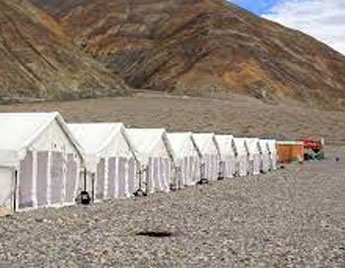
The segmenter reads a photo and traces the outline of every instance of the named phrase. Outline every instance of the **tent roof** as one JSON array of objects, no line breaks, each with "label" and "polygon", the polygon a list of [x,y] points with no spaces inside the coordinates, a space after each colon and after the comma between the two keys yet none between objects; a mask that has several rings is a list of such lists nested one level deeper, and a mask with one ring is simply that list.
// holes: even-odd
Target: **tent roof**
[{"label": "tent roof", "polygon": [[173,161],[175,157],[174,153],[167,137],[166,130],[163,128],[139,129],[141,128],[131,128],[126,130],[131,141],[140,160],[144,162],[147,161],[150,155],[155,153],[154,151],[157,145],[162,140],[165,146],[165,151]]},{"label": "tent roof", "polygon": [[185,149],[188,144],[189,143],[193,143],[193,146],[194,148],[197,152],[200,157],[200,153],[193,140],[192,132],[175,132],[173,133],[167,133],[168,138],[171,145],[176,155],[182,155],[185,151]]},{"label": "tent roof", "polygon": [[0,116],[0,148],[4,149],[17,151],[29,145],[55,118],[58,115],[54,113],[2,113]]},{"label": "tent roof", "polygon": [[213,133],[193,133],[193,138],[200,152],[204,152],[208,150],[210,144],[214,144],[219,154],[219,149],[217,143],[215,139],[215,134]]},{"label": "tent roof", "polygon": [[165,133],[165,129],[145,129],[129,128],[131,129],[127,129],[127,131],[133,144],[134,144],[136,150],[140,153],[146,153],[151,151],[163,136]]},{"label": "tent roof", "polygon": [[261,140],[260,138],[259,142],[260,146],[262,152],[265,153],[265,152],[268,153],[269,151],[269,144],[268,140]]},{"label": "tent roof", "polygon": [[13,167],[18,161],[18,153],[17,151],[9,150],[4,150],[0,149],[0,167]]},{"label": "tent roof", "polygon": [[67,125],[83,147],[87,153],[97,153],[103,150],[111,141],[114,136],[118,135],[123,133],[124,129],[124,125],[121,123],[85,123],[80,124],[69,124]]},{"label": "tent roof", "polygon": [[263,139],[265,140],[261,140],[259,141],[263,141],[267,142],[269,150],[271,151],[269,152],[273,152],[276,151],[276,147],[277,141],[273,139]]},{"label": "tent roof", "polygon": [[277,141],[276,143],[279,145],[303,145],[303,142],[299,141]]},{"label": "tent roof", "polygon": [[258,145],[259,143],[259,139],[257,138],[246,138],[246,140],[249,152],[252,153],[260,153]]},{"label": "tent roof", "polygon": [[0,150],[6,150],[19,151],[31,145],[48,127],[56,119],[62,129],[75,147],[80,152],[81,148],[79,144],[70,131],[67,126],[61,115],[57,112],[53,112],[49,113],[0,113]]},{"label": "tent roof", "polygon": [[223,156],[231,154],[234,154],[233,147],[233,141],[234,137],[231,135],[216,135],[215,137],[218,144],[221,155]]},{"label": "tent roof", "polygon": [[246,151],[248,150],[247,145],[247,139],[243,138],[235,138],[235,136],[233,140],[236,148],[237,153],[240,154],[245,154],[249,153]]}]

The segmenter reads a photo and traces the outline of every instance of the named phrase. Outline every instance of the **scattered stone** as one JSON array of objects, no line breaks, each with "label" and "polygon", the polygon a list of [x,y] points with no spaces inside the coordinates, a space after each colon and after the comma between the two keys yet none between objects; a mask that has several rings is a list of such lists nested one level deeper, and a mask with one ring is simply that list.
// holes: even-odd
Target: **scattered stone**
[{"label": "scattered stone", "polygon": [[13,214],[11,211],[6,208],[0,206],[0,217],[4,217],[9,216]]},{"label": "scattered stone", "polygon": [[298,166],[303,172],[296,173],[296,165],[286,165],[286,169],[280,169],[261,176],[250,176],[210,183],[201,187],[190,187],[170,194],[160,193],[135,199],[117,200],[84,206],[65,207],[60,209],[45,209],[15,214],[12,218],[0,218],[0,263],[6,263],[6,267],[182,267],[345,267],[345,234],[344,230],[345,200],[344,167],[334,162],[335,153],[340,149],[335,148],[328,153],[332,156],[327,160]]}]

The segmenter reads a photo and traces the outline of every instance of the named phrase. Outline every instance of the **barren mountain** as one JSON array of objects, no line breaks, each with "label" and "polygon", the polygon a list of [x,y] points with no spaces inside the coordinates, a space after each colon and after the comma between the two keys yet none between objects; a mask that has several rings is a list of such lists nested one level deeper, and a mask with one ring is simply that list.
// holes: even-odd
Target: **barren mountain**
[{"label": "barren mountain", "polygon": [[123,80],[110,73],[103,65],[83,53],[72,44],[70,39],[52,17],[28,2],[16,0],[0,0],[0,101],[24,99],[28,98],[53,99],[66,99],[105,95],[114,95],[123,94],[127,88]]},{"label": "barren mountain", "polygon": [[147,88],[164,91],[184,92],[190,95],[221,96],[228,92],[242,93],[269,100],[289,98],[327,107],[342,107],[345,102],[345,57],[327,46],[304,34],[260,18],[233,5],[224,0],[104,0],[30,0],[50,12],[71,35],[78,47],[105,64],[113,73],[121,75],[129,85],[138,88]]}]

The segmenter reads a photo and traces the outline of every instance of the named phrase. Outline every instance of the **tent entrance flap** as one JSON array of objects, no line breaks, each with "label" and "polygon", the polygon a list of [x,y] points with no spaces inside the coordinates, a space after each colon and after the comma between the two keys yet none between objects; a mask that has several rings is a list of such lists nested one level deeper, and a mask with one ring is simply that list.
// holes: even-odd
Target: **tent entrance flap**
[{"label": "tent entrance flap", "polygon": [[19,181],[19,189],[18,193],[19,205],[18,203],[19,209],[23,209],[32,207],[34,206],[34,202],[33,191],[32,192],[33,186],[33,153],[30,151],[28,151],[24,160],[22,160],[20,164]]},{"label": "tent entrance flap", "polygon": [[13,172],[11,169],[7,168],[1,168],[0,166],[0,207],[4,207],[7,209],[11,209],[13,197],[12,193],[13,193],[12,189],[13,181]]}]

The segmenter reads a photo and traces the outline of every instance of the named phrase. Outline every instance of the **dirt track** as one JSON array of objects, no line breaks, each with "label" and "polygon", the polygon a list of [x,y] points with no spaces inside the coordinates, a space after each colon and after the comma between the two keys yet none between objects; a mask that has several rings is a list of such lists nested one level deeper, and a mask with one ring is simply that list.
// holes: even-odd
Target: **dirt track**
[{"label": "dirt track", "polygon": [[327,142],[333,142],[345,144],[345,113],[339,112],[330,112],[308,109],[294,103],[283,103],[275,105],[271,105],[264,103],[259,100],[234,94],[231,100],[192,98],[149,93],[139,93],[132,97],[120,98],[94,99],[69,102],[57,102],[9,105],[0,105],[0,112],[11,111],[60,111],[68,122],[100,121],[121,121],[130,126],[149,127],[164,127],[170,130],[215,131],[237,135],[282,138],[294,139],[312,135],[325,137]]}]

